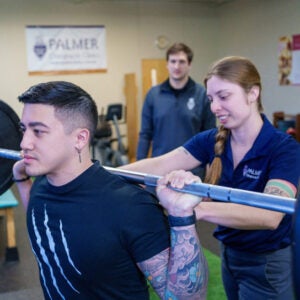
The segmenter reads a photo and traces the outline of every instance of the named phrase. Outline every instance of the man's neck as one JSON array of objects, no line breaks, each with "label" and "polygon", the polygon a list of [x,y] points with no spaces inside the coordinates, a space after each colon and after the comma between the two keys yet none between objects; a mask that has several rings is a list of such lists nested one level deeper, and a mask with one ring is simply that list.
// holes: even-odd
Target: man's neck
[{"label": "man's neck", "polygon": [[175,89],[182,89],[187,83],[189,79],[188,75],[187,77],[184,78],[180,80],[175,80],[171,78],[169,78],[169,82],[172,88]]},{"label": "man's neck", "polygon": [[92,166],[93,163],[91,159],[88,155],[84,155],[84,151],[82,154],[81,161],[79,161],[79,157],[74,157],[73,161],[70,165],[70,167],[47,174],[47,178],[50,183],[55,186],[59,186],[64,185],[70,182],[87,170],[88,168]]}]

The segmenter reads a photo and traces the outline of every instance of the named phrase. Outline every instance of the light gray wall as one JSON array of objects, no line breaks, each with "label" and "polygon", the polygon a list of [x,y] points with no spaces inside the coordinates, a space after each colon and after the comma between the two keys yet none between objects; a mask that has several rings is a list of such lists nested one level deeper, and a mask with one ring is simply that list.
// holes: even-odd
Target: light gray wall
[{"label": "light gray wall", "polygon": [[300,113],[300,86],[280,86],[278,83],[278,59],[277,50],[279,37],[287,35],[300,34],[300,0],[238,0],[222,6],[218,11],[218,16],[220,32],[218,43],[218,55],[222,56],[231,55],[241,55],[249,57],[255,64],[260,72],[262,78],[263,90],[262,100],[266,114],[271,118],[274,111],[282,110],[288,113]]},{"label": "light gray wall", "polygon": [[[111,102],[124,101],[124,74],[129,73],[136,73],[139,92],[139,101],[141,106],[141,59],[146,58],[165,58],[165,50],[159,50],[155,45],[156,37],[163,34],[167,36],[171,42],[182,41],[194,48],[196,58],[193,64],[192,74],[197,80],[201,80],[205,72],[205,68],[214,56],[212,50],[217,40],[217,34],[215,29],[216,11],[212,6],[194,3],[187,5],[178,2],[166,3],[159,1],[94,1],[88,0],[81,3],[75,0],[0,0],[0,68],[2,72],[1,79],[0,98],[7,102],[20,114],[22,107],[16,100],[18,95],[30,86],[39,82],[53,80],[67,80],[78,84],[88,91],[95,99],[99,109]],[[108,72],[100,74],[45,76],[28,76],[27,71],[25,29],[26,25],[105,25],[107,36],[107,50]]]},{"label": "light gray wall", "polygon": [[[238,0],[216,7],[206,4],[189,1],[154,1],[149,0],[133,1],[104,1],[88,0],[82,3],[76,0],[0,0],[0,59],[1,79],[0,98],[8,103],[20,114],[22,107],[17,101],[17,96],[30,86],[39,82],[53,80],[67,80],[78,84],[88,91],[95,99],[99,108],[111,102],[124,101],[124,73],[136,73],[139,92],[139,102],[140,108],[142,103],[141,94],[141,59],[146,58],[164,58],[166,52],[155,47],[155,40],[158,35],[166,35],[172,42],[182,41],[191,46],[195,53],[191,76],[201,82],[209,65],[215,60],[226,55],[247,55],[257,66],[263,78],[263,100],[266,113],[270,118],[274,110],[283,110],[291,113],[300,112],[299,87],[287,87],[277,86],[277,45],[279,36],[300,33],[299,25],[300,15],[300,0]],[[25,29],[25,25],[105,25],[107,33],[107,50],[108,72],[100,74],[45,76],[28,76],[27,71]]]}]

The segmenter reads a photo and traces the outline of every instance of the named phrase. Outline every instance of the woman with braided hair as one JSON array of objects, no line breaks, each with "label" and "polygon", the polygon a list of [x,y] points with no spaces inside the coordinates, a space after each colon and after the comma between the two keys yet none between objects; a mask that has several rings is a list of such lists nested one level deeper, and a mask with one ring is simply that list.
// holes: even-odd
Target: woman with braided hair
[{"label": "woman with braided hair", "polygon": [[[178,171],[172,175],[172,170],[189,170],[201,165],[210,165],[205,181],[212,184],[287,197],[295,197],[300,174],[300,145],[290,136],[274,128],[262,112],[261,93],[262,87],[259,73],[253,63],[246,58],[234,56],[221,59],[212,65],[204,81],[212,111],[219,121],[219,127],[197,134],[181,147],[161,156],[140,161],[123,167],[128,170],[137,171],[161,175],[171,172],[168,177],[169,183],[174,187],[180,188],[189,183]],[[292,275],[291,246],[291,229],[292,215],[239,204],[218,202],[205,199],[195,209],[197,219],[207,221],[218,225],[213,234],[221,243],[222,277],[228,300],[236,300],[294,299]]]}]

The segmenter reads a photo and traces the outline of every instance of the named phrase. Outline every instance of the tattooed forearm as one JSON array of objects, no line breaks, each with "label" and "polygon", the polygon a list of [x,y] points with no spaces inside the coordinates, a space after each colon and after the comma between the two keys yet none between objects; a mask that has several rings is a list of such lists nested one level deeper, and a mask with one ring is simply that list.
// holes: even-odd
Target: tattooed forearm
[{"label": "tattooed forearm", "polygon": [[137,264],[139,267],[141,269],[152,286],[161,299],[164,299],[165,289],[166,291],[167,275],[168,275],[167,271],[169,256],[169,248],[167,248],[167,249],[150,259]]},{"label": "tattooed forearm", "polygon": [[[173,293],[177,295],[176,299],[205,299],[201,296],[201,292],[206,285],[207,281],[207,269],[206,260],[202,252],[196,231],[195,226],[187,226],[185,227],[173,227],[171,230],[171,249],[175,249],[170,253],[169,276],[168,288],[170,299],[174,299],[171,296]],[[188,297],[196,293],[197,291],[197,296],[192,298]],[[181,297],[177,298],[179,294]]]},{"label": "tattooed forearm", "polygon": [[195,226],[191,225],[192,226],[178,227],[171,228],[171,247],[165,250],[148,260],[142,262],[138,264],[140,268],[144,273],[151,284],[161,299],[175,300],[186,299],[205,299],[208,276],[207,263],[201,248]]}]

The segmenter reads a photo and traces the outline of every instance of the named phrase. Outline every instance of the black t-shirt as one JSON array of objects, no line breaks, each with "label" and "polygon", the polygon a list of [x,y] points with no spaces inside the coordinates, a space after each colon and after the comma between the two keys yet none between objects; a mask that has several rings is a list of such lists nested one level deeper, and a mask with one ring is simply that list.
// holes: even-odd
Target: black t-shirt
[{"label": "black t-shirt", "polygon": [[147,259],[161,252],[169,246],[169,228],[163,212],[156,199],[139,187],[128,183],[117,176],[109,173],[96,162],[85,172],[68,184],[58,187],[50,185],[44,176],[37,178],[32,188],[27,214],[27,224],[32,247],[37,259],[40,271],[40,278],[44,293],[45,299],[133,299],[149,299],[148,291],[144,276],[137,267],[136,263]]}]

